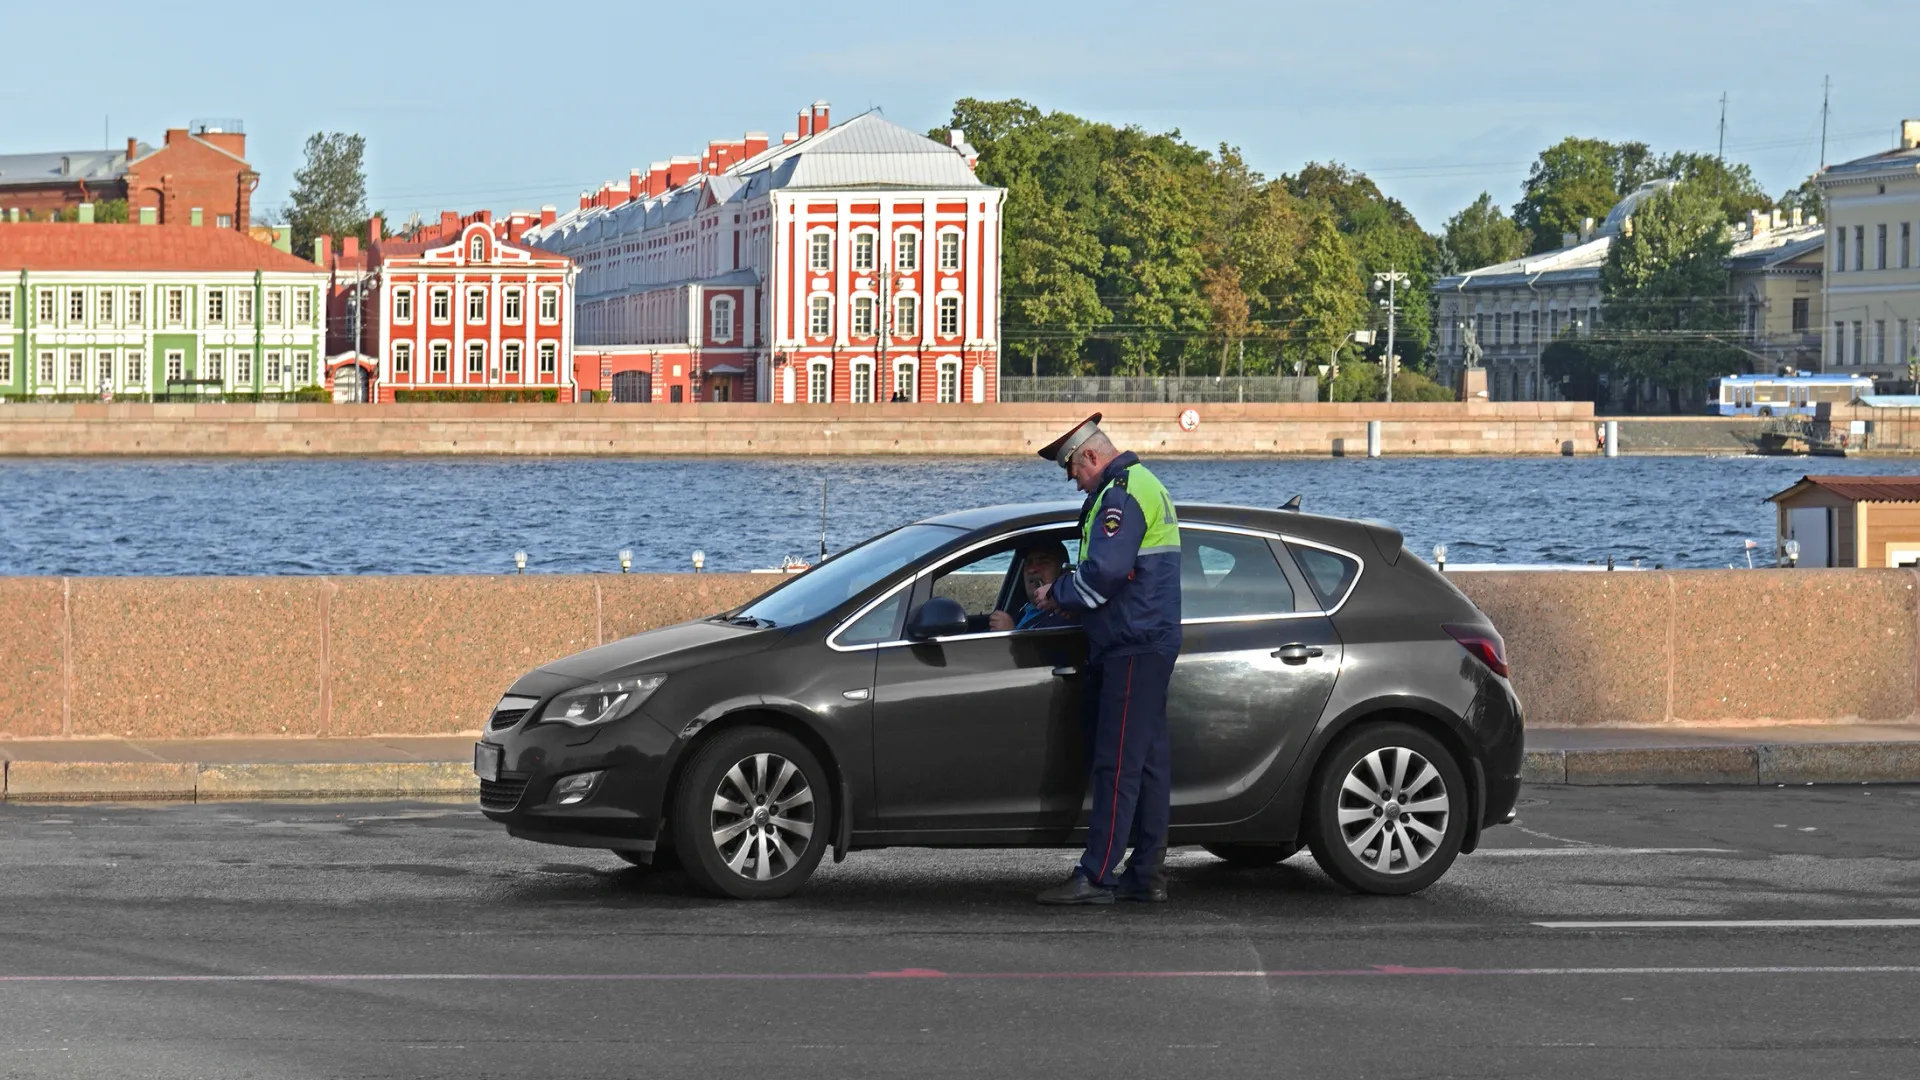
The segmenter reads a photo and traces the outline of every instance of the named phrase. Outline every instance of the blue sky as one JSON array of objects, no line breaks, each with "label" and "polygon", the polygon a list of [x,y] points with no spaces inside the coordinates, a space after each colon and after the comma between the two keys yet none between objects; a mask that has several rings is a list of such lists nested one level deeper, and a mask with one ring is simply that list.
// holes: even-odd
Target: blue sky
[{"label": "blue sky", "polygon": [[243,118],[252,162],[265,175],[255,207],[282,206],[305,136],[317,130],[359,131],[369,139],[369,202],[391,214],[571,204],[578,192],[670,155],[699,153],[709,139],[791,129],[799,107],[825,97],[840,119],[872,106],[916,131],[944,122],[955,97],[1021,97],[1041,107],[1241,146],[1253,166],[1273,176],[1312,160],[1338,160],[1369,172],[1432,230],[1483,189],[1510,206],[1537,151],[1566,134],[1646,141],[1658,150],[1715,148],[1721,92],[1728,94],[1727,153],[1751,164],[1772,194],[1799,182],[1818,162],[1822,76],[1834,78],[1827,158],[1834,162],[1889,146],[1901,117],[1920,117],[1920,84],[1911,65],[1920,9],[1912,0],[1622,0],[1608,5],[1519,3],[1142,3],[1083,0],[886,5],[817,0],[804,4],[572,4],[332,0],[324,4],[181,3],[15,4],[4,19],[5,61],[0,63],[0,153],[85,148],[134,136],[157,143],[164,128],[202,117]]}]

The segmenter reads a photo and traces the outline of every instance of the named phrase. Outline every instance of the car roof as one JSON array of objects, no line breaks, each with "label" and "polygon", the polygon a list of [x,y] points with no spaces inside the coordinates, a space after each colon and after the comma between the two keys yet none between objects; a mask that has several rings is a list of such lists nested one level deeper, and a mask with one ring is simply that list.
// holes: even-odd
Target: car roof
[{"label": "car roof", "polygon": [[[1380,553],[1390,559],[1398,556],[1399,534],[1389,526],[1294,511],[1236,505],[1176,502],[1182,522],[1226,525],[1292,534],[1320,542],[1351,546],[1371,528],[1391,534],[1393,539],[1378,538],[1394,548],[1391,556],[1384,550]],[[956,527],[970,532],[1000,528],[1043,524],[1065,518],[1076,520],[1082,504],[1068,501],[1052,501],[995,505],[955,511],[924,519],[920,523]]]}]

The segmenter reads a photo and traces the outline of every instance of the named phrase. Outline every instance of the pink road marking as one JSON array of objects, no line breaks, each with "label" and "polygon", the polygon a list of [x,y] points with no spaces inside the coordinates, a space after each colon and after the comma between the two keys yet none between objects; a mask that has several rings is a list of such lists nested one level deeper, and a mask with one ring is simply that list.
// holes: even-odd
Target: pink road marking
[{"label": "pink road marking", "polygon": [[1476,969],[1379,965],[1360,969],[1130,971],[1086,972],[952,972],[911,968],[889,972],[641,973],[327,973],[137,975],[132,974],[0,975],[0,984],[53,983],[264,983],[393,982],[636,982],[817,981],[863,982],[897,980],[993,980],[1016,981],[1150,979],[1300,979],[1465,976],[1469,977],[1885,974],[1920,975],[1920,965],[1791,966],[1595,967]]}]

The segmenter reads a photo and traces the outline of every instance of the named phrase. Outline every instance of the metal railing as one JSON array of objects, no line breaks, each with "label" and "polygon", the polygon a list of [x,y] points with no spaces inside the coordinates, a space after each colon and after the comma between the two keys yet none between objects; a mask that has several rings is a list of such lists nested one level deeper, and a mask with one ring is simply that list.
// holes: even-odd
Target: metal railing
[{"label": "metal railing", "polygon": [[1087,403],[1112,402],[1156,403],[1283,402],[1313,402],[1318,400],[1318,380],[1312,376],[1192,377],[1187,378],[1099,376],[1072,377],[1001,376],[998,399],[1003,402],[1064,402]]}]

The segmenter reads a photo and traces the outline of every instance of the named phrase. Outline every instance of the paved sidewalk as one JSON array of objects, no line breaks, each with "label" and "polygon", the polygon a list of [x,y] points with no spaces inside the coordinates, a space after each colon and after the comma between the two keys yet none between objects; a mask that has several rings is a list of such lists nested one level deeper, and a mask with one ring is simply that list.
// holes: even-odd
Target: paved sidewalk
[{"label": "paved sidewalk", "polygon": [[[124,740],[120,739],[0,740],[0,799],[12,801],[101,800],[105,799],[210,801],[238,799],[469,796],[478,792],[470,761],[474,735],[309,739]],[[1726,728],[1620,728],[1538,729],[1528,732],[1525,774],[1528,783],[1592,785],[1698,784],[1920,783],[1920,724],[1837,724]]]}]

